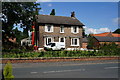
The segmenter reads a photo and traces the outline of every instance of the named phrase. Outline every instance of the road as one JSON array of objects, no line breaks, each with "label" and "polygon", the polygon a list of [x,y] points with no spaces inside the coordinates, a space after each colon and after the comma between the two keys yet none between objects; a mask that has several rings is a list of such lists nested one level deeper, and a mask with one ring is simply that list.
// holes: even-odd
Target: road
[{"label": "road", "polygon": [[118,61],[116,60],[101,60],[97,61],[78,61],[62,62],[53,62],[37,63],[22,63],[12,64],[13,66],[13,74],[15,77],[16,78],[118,78]]}]

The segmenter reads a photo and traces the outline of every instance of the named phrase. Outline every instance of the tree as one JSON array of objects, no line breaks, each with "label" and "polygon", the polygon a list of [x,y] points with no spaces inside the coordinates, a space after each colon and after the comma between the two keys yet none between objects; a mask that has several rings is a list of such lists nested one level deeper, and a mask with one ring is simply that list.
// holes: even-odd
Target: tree
[{"label": "tree", "polygon": [[93,36],[90,36],[89,34],[88,39],[88,44],[87,48],[89,49],[93,49],[94,45]]},{"label": "tree", "polygon": [[29,37],[28,33],[28,29],[26,27],[23,31],[23,35],[25,39],[26,38]]},{"label": "tree", "polygon": [[26,30],[30,30],[32,25],[32,22],[35,21],[35,15],[39,14],[37,13],[39,12],[35,10],[37,9],[37,10],[41,9],[37,7],[41,4],[37,3],[31,2],[3,2],[2,5],[2,16],[3,14],[2,19],[2,30],[3,30],[5,34],[10,35],[14,26],[12,25],[17,24],[15,25],[20,24],[22,25],[19,27],[26,29]]},{"label": "tree", "polygon": [[[28,33],[24,28],[24,31],[23,32],[19,31],[17,27],[11,31],[13,32],[13,33],[16,39],[16,42],[19,43],[20,43],[21,39],[28,37]],[[25,31],[26,31],[26,32],[25,33]]]},{"label": "tree", "polygon": [[55,15],[55,9],[52,9],[51,13],[49,14],[51,15]]},{"label": "tree", "polygon": [[92,34],[89,34],[88,39],[88,44],[87,48],[90,49],[98,49],[99,48],[99,44],[98,44],[96,39],[94,38],[95,37],[90,35]]},{"label": "tree", "polygon": [[86,33],[85,35],[85,29],[83,29],[82,32],[83,38],[88,36],[87,35]]},{"label": "tree", "polygon": [[116,33],[120,34],[120,29],[119,28],[117,29],[112,33]]}]

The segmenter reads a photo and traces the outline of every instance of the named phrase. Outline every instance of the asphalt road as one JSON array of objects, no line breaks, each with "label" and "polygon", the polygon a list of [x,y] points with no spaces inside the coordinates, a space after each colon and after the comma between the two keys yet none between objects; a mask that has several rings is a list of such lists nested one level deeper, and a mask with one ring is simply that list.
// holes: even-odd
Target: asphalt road
[{"label": "asphalt road", "polygon": [[98,61],[79,61],[63,62],[54,62],[38,63],[24,63],[12,64],[13,66],[13,74],[15,77],[16,78],[118,78],[118,69],[119,69],[118,65],[118,61],[116,60],[104,60],[100,61],[100,60]]}]

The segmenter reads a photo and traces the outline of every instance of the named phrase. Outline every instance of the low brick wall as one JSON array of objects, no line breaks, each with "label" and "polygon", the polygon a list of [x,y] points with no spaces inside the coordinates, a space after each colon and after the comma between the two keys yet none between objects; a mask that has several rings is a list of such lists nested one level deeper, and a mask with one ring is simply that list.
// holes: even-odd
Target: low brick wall
[{"label": "low brick wall", "polygon": [[0,63],[7,63],[9,61],[12,63],[31,63],[44,62],[52,62],[65,61],[88,61],[101,60],[115,60],[120,59],[120,57],[114,56],[112,57],[81,57],[77,58],[65,57],[59,58],[59,57],[45,58],[2,58],[0,61]]}]

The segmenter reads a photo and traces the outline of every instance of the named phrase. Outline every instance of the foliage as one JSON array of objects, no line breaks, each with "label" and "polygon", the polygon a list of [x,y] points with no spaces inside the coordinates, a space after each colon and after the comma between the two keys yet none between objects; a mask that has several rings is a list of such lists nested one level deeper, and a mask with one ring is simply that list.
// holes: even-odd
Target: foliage
[{"label": "foliage", "polygon": [[111,45],[106,45],[102,47],[101,46],[100,50],[88,51],[49,51],[35,52],[30,52],[16,53],[3,54],[3,57],[6,58],[18,58],[33,57],[33,58],[36,57],[34,58],[39,57],[83,57],[98,56],[118,56],[119,54],[119,52],[120,48],[119,48],[114,45],[109,46]]},{"label": "foliage", "polygon": [[23,32],[19,31],[17,27],[11,31],[13,32],[13,33],[16,39],[16,42],[19,43],[20,43],[20,41],[24,38],[29,37],[25,35],[28,33],[26,33],[24,34]]},{"label": "foliage", "polygon": [[52,9],[51,13],[49,14],[51,15],[55,15],[55,9]]},{"label": "foliage", "polygon": [[11,80],[15,77],[12,75],[12,66],[10,62],[8,62],[5,66],[3,71],[3,75],[5,80]]},{"label": "foliage", "polygon": [[85,35],[85,29],[83,28],[82,32],[83,38],[88,36],[87,35],[86,33]]},{"label": "foliage", "polygon": [[116,29],[113,33],[115,33],[120,34],[120,28]]},{"label": "foliage", "polygon": [[94,45],[94,37],[89,35],[88,38],[88,44],[87,48],[89,49],[93,49]]},{"label": "foliage", "polygon": [[100,50],[98,50],[102,53],[100,54],[109,55],[118,55],[119,53],[120,48],[117,47],[119,46],[114,43],[110,43],[112,44],[105,44],[101,45]]},{"label": "foliage", "polygon": [[36,11],[36,7],[37,9],[39,4],[40,6],[40,4],[32,2],[3,2],[2,5],[2,13],[5,15],[1,18],[3,18],[3,28],[2,28],[6,33],[6,31],[10,32],[14,24],[22,23],[21,26],[21,27],[25,27],[29,29],[32,24],[33,20],[35,19],[32,17],[36,15],[35,9]]},{"label": "foliage", "polygon": [[5,45],[8,44],[8,41],[5,41],[5,39],[7,40],[8,38],[6,37],[16,37],[20,39],[16,40],[18,41],[22,38],[19,38],[21,36],[19,31],[17,29],[13,30],[14,25],[16,24],[16,25],[20,24],[20,27],[24,29],[25,29],[24,32],[28,37],[28,30],[31,30],[32,22],[35,21],[35,15],[38,15],[38,10],[40,9],[39,6],[40,4],[39,3],[31,2],[2,2],[2,20],[1,18],[2,22],[2,34],[3,32],[2,37],[3,43],[1,44]]},{"label": "foliage", "polygon": [[26,53],[34,51],[33,50],[33,46],[20,46],[19,44],[15,44],[11,43],[13,46],[4,45],[3,49],[2,50],[2,57],[7,58],[17,58],[18,56],[18,58],[22,57],[22,55],[21,57],[22,53]]}]

